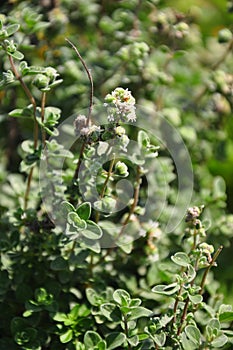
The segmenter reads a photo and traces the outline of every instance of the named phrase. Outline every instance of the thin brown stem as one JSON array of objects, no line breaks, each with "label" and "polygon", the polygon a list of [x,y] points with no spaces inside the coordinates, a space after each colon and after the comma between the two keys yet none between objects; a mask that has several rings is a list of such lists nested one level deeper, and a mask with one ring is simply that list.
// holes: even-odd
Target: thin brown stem
[{"label": "thin brown stem", "polygon": [[[90,89],[89,106],[89,110],[87,118],[87,126],[91,126],[91,117],[93,105],[94,88],[92,75],[85,62],[78,50],[76,46],[67,38],[66,39],[66,40],[72,47],[76,53],[82,64],[87,74],[88,78],[90,82]],[[84,152],[86,145],[86,139],[82,144],[79,156],[79,159],[76,168],[73,180],[77,179],[79,171],[83,157]]]},{"label": "thin brown stem", "polygon": [[177,334],[179,336],[182,330],[184,321],[185,321],[187,314],[187,312],[190,300],[189,299],[188,297],[185,302],[185,304],[181,318],[181,320],[180,325],[178,329]]},{"label": "thin brown stem", "polygon": [[[34,150],[38,149],[37,148],[38,142],[38,136],[39,132],[38,123],[36,119],[36,102],[34,98],[29,89],[18,72],[13,60],[12,56],[9,55],[9,61],[13,72],[16,78],[20,83],[24,91],[31,103],[33,107],[34,128]],[[33,166],[30,170],[27,180],[26,191],[25,190],[24,203],[24,210],[28,209],[27,208],[32,179],[33,173],[33,168],[34,170]]]},{"label": "thin brown stem", "polygon": [[[101,200],[104,196],[106,189],[108,183],[113,170],[113,168],[115,161],[115,154],[113,154],[113,158],[110,163],[109,169],[103,186],[100,194],[100,195]],[[96,215],[96,223],[98,223],[100,215],[100,212],[97,212]]]},{"label": "thin brown stem", "polygon": [[[126,317],[124,315],[123,317],[123,321],[125,329],[123,330],[125,330],[125,334],[128,339],[129,337],[129,331]],[[128,344],[128,349],[131,350],[132,348],[130,344]]]},{"label": "thin brown stem", "polygon": [[123,223],[121,230],[118,236],[119,237],[123,234],[126,227],[130,220],[132,215],[134,212],[138,202],[139,196],[140,187],[141,181],[141,170],[140,166],[137,166],[137,175],[135,183],[135,188],[133,202],[130,208],[130,210],[124,222]]},{"label": "thin brown stem", "polygon": [[207,276],[210,270],[215,263],[215,262],[217,259],[223,248],[223,246],[222,247],[221,245],[215,253],[209,265],[206,269],[203,275],[202,280],[200,285],[201,289],[200,288],[199,294],[202,294],[204,289],[205,284]]},{"label": "thin brown stem", "polygon": [[[45,112],[46,96],[46,92],[44,92],[42,93],[41,106],[41,119],[42,123],[44,122]],[[42,144],[45,149],[46,143],[46,133],[44,129],[43,130],[43,126],[41,130],[42,140]]]},{"label": "thin brown stem", "polygon": [[89,111],[87,119],[88,119],[87,124],[89,127],[91,123],[91,121],[90,121],[93,105],[93,100],[94,90],[93,81],[91,73],[86,64],[84,60],[79,52],[77,48],[70,40],[66,38],[66,40],[72,47],[75,51],[81,62],[88,76],[90,83],[90,98],[89,107]]},{"label": "thin brown stem", "polygon": [[28,209],[27,208],[29,197],[29,196],[31,185],[32,178],[33,174],[34,168],[33,166],[30,170],[27,180],[26,189],[24,197],[24,210]]},{"label": "thin brown stem", "polygon": [[73,179],[74,180],[78,178],[78,175],[82,161],[84,152],[86,145],[86,141],[83,141],[79,154],[79,157],[78,162],[76,167],[75,172]]},{"label": "thin brown stem", "polygon": [[[189,304],[190,300],[189,297],[187,297],[185,303],[185,304],[181,318],[181,320],[179,328],[178,327],[177,335],[181,335],[180,334],[182,330],[183,324],[186,318]],[[195,271],[197,271],[198,265],[198,257],[195,262],[195,267],[194,265]],[[194,284],[194,283],[196,276],[195,276],[190,283],[191,288]],[[182,292],[182,289],[181,288],[184,286],[181,286],[180,291],[181,290]],[[177,301],[178,301],[178,297],[177,296]],[[178,303],[177,302],[177,307],[178,305]],[[178,295],[180,295],[179,293]]]},{"label": "thin brown stem", "polygon": [[175,324],[176,322],[177,311],[179,302],[179,298],[183,290],[183,282],[180,286],[180,290],[179,288],[178,294],[176,298],[173,310],[173,315],[174,315],[172,320],[172,324]]},{"label": "thin brown stem", "polygon": [[14,63],[12,56],[9,55],[9,59],[12,70],[16,78],[20,83],[25,93],[29,99],[33,107],[34,126],[34,149],[38,148],[37,147],[38,139],[38,124],[36,118],[36,102],[29,89],[23,80],[21,76],[18,72]]}]

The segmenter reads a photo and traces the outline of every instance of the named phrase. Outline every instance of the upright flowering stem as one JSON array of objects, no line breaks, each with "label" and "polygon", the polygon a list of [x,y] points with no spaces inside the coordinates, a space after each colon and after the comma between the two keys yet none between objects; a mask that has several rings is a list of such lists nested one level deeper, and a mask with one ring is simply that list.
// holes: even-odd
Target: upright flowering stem
[{"label": "upright flowering stem", "polygon": [[140,186],[141,182],[141,170],[140,166],[137,166],[137,175],[135,183],[135,187],[134,194],[133,202],[131,206],[128,214],[124,222],[123,223],[121,230],[119,234],[119,237],[123,234],[125,229],[131,218],[131,217],[133,214],[137,205],[139,197]]},{"label": "upright flowering stem", "polygon": [[39,132],[38,124],[36,118],[36,102],[30,91],[20,75],[17,70],[13,60],[12,56],[9,55],[9,59],[12,70],[16,78],[20,83],[22,87],[30,101],[33,107],[34,126],[34,149],[38,148],[37,147],[38,139],[38,130]]},{"label": "upright flowering stem", "polygon": [[[9,55],[9,59],[12,70],[16,78],[20,83],[23,89],[30,101],[33,107],[34,128],[34,150],[38,149],[37,148],[38,142],[38,138],[39,130],[38,123],[36,119],[36,102],[30,91],[20,75],[17,70],[13,60],[12,56]],[[27,180],[26,189],[24,199],[24,210],[28,209],[27,208],[32,179],[34,167],[33,166],[30,170]]]},{"label": "upright flowering stem", "polygon": [[[72,47],[76,53],[82,64],[86,72],[90,82],[90,89],[89,106],[89,110],[87,118],[87,125],[85,126],[90,127],[91,125],[91,117],[93,105],[93,101],[94,89],[93,81],[91,73],[86,64],[84,60],[76,47],[70,40],[66,38],[66,40]],[[79,154],[79,159],[76,168],[74,176],[74,180],[77,179],[83,156],[86,145],[86,140],[84,140]]]},{"label": "upright flowering stem", "polygon": [[[42,123],[44,122],[45,110],[46,96],[46,92],[44,92],[42,93],[41,108],[41,119]],[[46,139],[46,133],[44,129],[42,128],[41,127],[42,140],[42,144],[45,149],[46,143],[45,145]]]},{"label": "upright flowering stem", "polygon": [[90,89],[89,108],[88,119],[87,126],[90,126],[91,122],[91,119],[90,121],[93,105],[93,100],[94,90],[93,81],[91,73],[86,64],[84,60],[76,47],[70,40],[66,38],[66,40],[72,47],[75,51],[81,62],[88,76],[90,83]]},{"label": "upright flowering stem", "polygon": [[205,271],[203,275],[202,280],[200,285],[201,289],[200,288],[199,294],[202,294],[204,289],[205,284],[207,276],[211,268],[215,263],[215,262],[217,259],[223,248],[223,246],[220,246],[214,255],[209,265]]},{"label": "upright flowering stem", "polygon": [[[113,156],[113,159],[111,160],[109,168],[106,179],[105,180],[103,187],[100,194],[100,198],[102,199],[104,197],[105,191],[111,175],[112,173],[113,168],[115,161],[115,153]],[[98,223],[100,215],[100,212],[97,212],[96,215],[96,223]]]}]

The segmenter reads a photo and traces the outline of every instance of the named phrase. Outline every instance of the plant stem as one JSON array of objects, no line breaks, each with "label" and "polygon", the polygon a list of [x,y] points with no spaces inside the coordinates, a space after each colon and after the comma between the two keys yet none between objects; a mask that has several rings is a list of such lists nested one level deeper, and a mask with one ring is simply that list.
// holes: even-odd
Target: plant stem
[{"label": "plant stem", "polygon": [[180,288],[177,295],[174,306],[173,311],[173,315],[174,315],[172,320],[172,324],[175,324],[176,322],[177,310],[179,302],[179,296],[181,295],[183,288],[183,282],[180,286]]},{"label": "plant stem", "polygon": [[[34,150],[38,149],[37,148],[38,142],[38,134],[39,132],[38,123],[36,119],[36,102],[34,98],[29,89],[18,72],[14,63],[12,56],[8,55],[10,64],[13,72],[16,78],[20,83],[25,93],[29,99],[33,107],[34,128]],[[25,190],[24,201],[24,210],[28,209],[27,208],[32,179],[34,166],[30,170],[27,180],[26,191]]]},{"label": "plant stem", "polygon": [[[100,198],[102,199],[104,197],[105,191],[111,175],[112,173],[113,168],[115,161],[115,154],[113,154],[113,159],[111,160],[109,168],[106,179],[105,180],[103,187],[100,194]],[[98,223],[100,215],[100,212],[97,212],[96,215],[96,223]]]},{"label": "plant stem", "polygon": [[[187,297],[181,318],[180,326],[179,327],[177,333],[177,335],[181,335],[180,334],[182,330],[182,327],[187,315],[188,308],[190,300],[189,297]],[[197,271],[198,263],[198,257],[195,262],[195,267],[194,265],[195,271]],[[194,283],[196,277],[196,275],[190,283],[191,288],[192,287]],[[181,289],[183,287],[183,285],[181,285]],[[178,298],[177,296],[177,300],[178,302]],[[177,301],[177,305],[178,307],[178,303]],[[179,290],[183,291],[182,290],[182,289]],[[181,293],[177,294],[180,295],[180,294]]]},{"label": "plant stem", "polygon": [[[125,330],[124,328],[126,337],[127,339],[129,336],[128,326],[126,317],[124,316],[123,315],[123,320],[125,328]],[[129,350],[133,349],[132,348],[130,344],[129,343],[128,348]]]},{"label": "plant stem", "polygon": [[204,289],[205,284],[207,276],[211,268],[215,263],[216,260],[221,252],[223,248],[223,246],[222,247],[221,245],[215,253],[209,265],[206,269],[203,275],[202,280],[200,285],[201,289],[200,288],[199,294],[202,294]]},{"label": "plant stem", "polygon": [[180,325],[178,329],[177,334],[179,336],[181,332],[183,324],[186,318],[188,308],[189,302],[190,301],[188,297],[185,302],[185,304],[181,318],[181,320]]},{"label": "plant stem", "polygon": [[30,101],[33,107],[34,126],[34,149],[38,148],[37,147],[38,139],[38,124],[36,118],[36,102],[29,89],[18,72],[14,63],[12,56],[9,55],[9,59],[12,70],[16,78],[20,83],[22,87]]},{"label": "plant stem", "polygon": [[141,180],[141,170],[140,166],[137,166],[137,174],[135,184],[135,188],[133,202],[131,206],[130,210],[124,222],[123,223],[121,230],[118,236],[118,238],[123,234],[126,227],[128,223],[129,222],[132,215],[133,214],[137,204],[138,203],[139,195]]},{"label": "plant stem", "polygon": [[[91,117],[93,105],[94,88],[93,81],[91,73],[86,64],[84,60],[76,47],[67,37],[66,40],[72,47],[76,53],[82,64],[87,74],[88,78],[90,82],[90,87],[89,106],[89,110],[87,118],[87,125],[88,127],[91,126]],[[81,148],[79,155],[79,159],[77,164],[73,180],[77,179],[83,156],[87,141],[85,140],[82,145]]]},{"label": "plant stem", "polygon": [[73,179],[74,180],[78,178],[78,175],[82,161],[84,152],[86,146],[86,142],[85,140],[82,144],[80,151],[79,156],[78,162],[76,167]]},{"label": "plant stem", "polygon": [[93,105],[93,100],[94,90],[93,81],[91,73],[86,64],[84,60],[76,47],[70,40],[66,38],[66,40],[72,47],[75,51],[81,62],[88,76],[90,83],[90,95],[89,102],[89,111],[87,119],[88,119],[87,125],[90,126],[90,121]]},{"label": "plant stem", "polygon": [[[42,93],[41,108],[41,119],[42,123],[44,122],[45,110],[46,96],[46,92],[44,92]],[[46,143],[46,133],[44,129],[43,130],[43,126],[41,129],[42,139],[42,144],[45,149]]]},{"label": "plant stem", "polygon": [[30,170],[27,180],[26,191],[25,190],[24,201],[24,210],[28,209],[27,208],[29,197],[30,190],[31,188],[31,184],[34,168],[33,166]]}]

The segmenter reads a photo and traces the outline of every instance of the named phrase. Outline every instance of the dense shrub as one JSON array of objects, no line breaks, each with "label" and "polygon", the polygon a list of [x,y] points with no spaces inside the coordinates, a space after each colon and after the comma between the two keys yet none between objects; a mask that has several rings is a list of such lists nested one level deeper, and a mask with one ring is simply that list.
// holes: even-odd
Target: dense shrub
[{"label": "dense shrub", "polygon": [[57,1],[26,1],[6,2],[1,5],[0,49],[1,61],[0,97],[1,103],[1,135],[0,210],[1,214],[0,327],[0,349],[218,349],[230,349],[233,343],[232,276],[230,264],[233,232],[232,197],[232,138],[233,76],[231,71],[233,40],[230,24],[231,0],[224,7],[208,1],[200,8],[192,3],[173,7],[169,2],[156,0],[106,1],[61,0]]}]

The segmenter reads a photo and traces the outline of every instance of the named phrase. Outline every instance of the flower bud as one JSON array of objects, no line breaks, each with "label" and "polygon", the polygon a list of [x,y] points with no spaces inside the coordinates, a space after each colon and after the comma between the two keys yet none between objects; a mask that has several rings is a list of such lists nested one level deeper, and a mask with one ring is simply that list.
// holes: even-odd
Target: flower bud
[{"label": "flower bud", "polygon": [[226,43],[230,41],[230,39],[231,41],[233,36],[232,33],[229,29],[225,28],[221,30],[220,30],[218,34],[218,42],[221,43]]},{"label": "flower bud", "polygon": [[[75,120],[74,122],[75,134],[77,135],[81,134],[81,130],[85,128],[86,128],[87,122],[87,117],[84,115],[78,115]],[[84,133],[84,129],[83,131],[82,135]]]},{"label": "flower bud", "polygon": [[47,67],[45,71],[45,74],[49,77],[50,83],[54,82],[58,75],[59,75],[56,70],[57,69],[55,69],[52,67]]},{"label": "flower bud", "polygon": [[115,131],[116,135],[120,136],[124,135],[126,131],[125,130],[123,127],[119,126],[115,128]]},{"label": "flower bud", "polygon": [[32,84],[38,88],[39,89],[43,89],[47,87],[49,83],[49,77],[45,76],[47,75],[41,74],[37,74],[34,79],[33,78]]},{"label": "flower bud", "polygon": [[[185,221],[188,222],[193,221],[193,220],[198,218],[200,215],[202,211],[202,207],[200,208],[196,206],[192,207],[190,207],[187,212],[186,219]],[[196,220],[195,221],[196,223]]]},{"label": "flower bud", "polygon": [[128,174],[128,168],[126,164],[120,161],[118,161],[115,166],[115,171],[117,175],[120,175],[125,177],[128,176],[129,172]]}]

